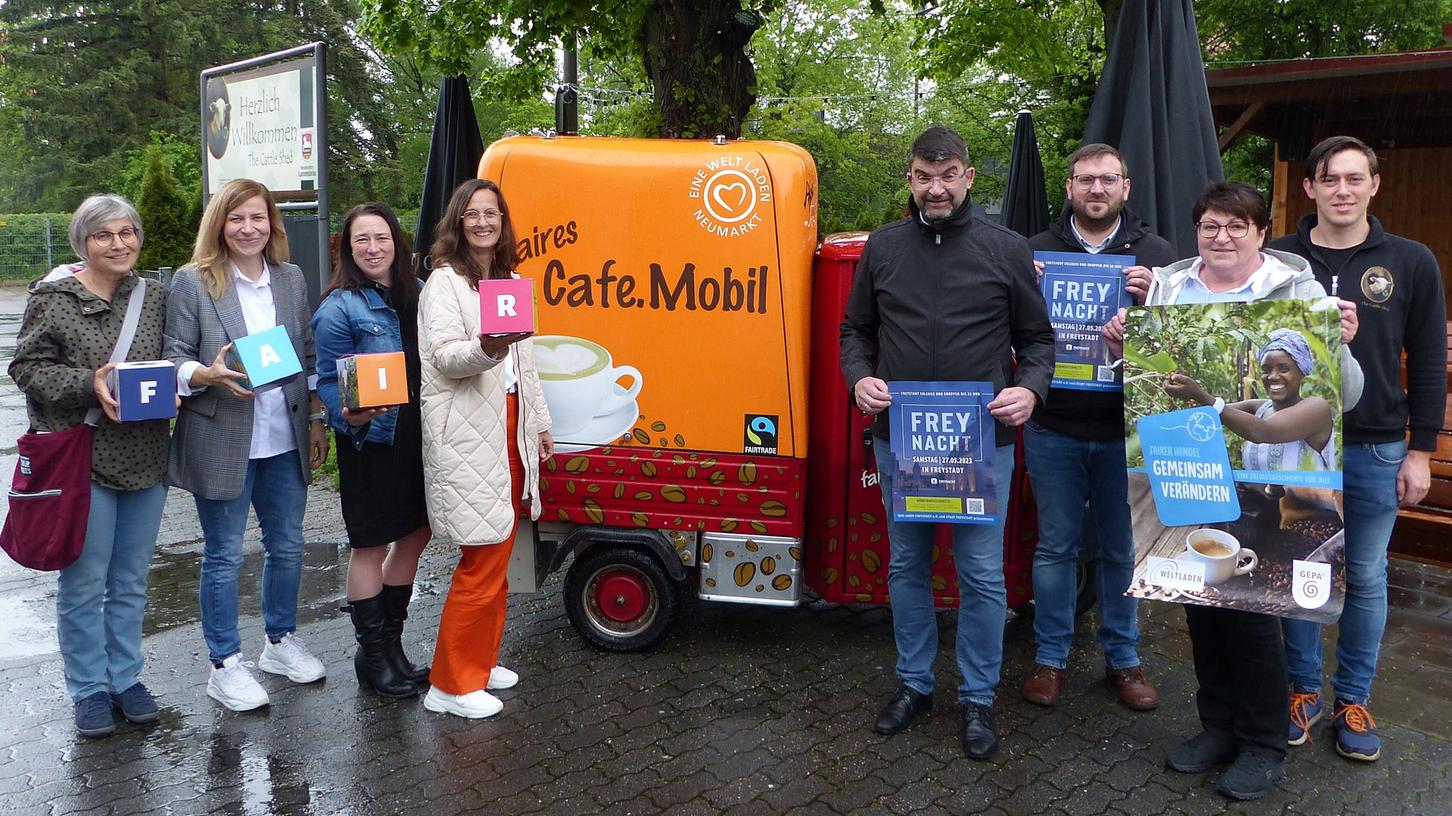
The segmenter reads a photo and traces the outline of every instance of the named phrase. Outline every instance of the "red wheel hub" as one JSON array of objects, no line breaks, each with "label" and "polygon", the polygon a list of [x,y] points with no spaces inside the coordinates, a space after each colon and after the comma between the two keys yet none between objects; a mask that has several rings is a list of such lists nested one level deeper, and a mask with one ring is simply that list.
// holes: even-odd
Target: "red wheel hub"
[{"label": "red wheel hub", "polygon": [[612,621],[623,623],[637,619],[648,610],[651,591],[649,587],[641,576],[632,572],[621,570],[616,570],[600,576],[596,588],[596,599],[601,613]]}]

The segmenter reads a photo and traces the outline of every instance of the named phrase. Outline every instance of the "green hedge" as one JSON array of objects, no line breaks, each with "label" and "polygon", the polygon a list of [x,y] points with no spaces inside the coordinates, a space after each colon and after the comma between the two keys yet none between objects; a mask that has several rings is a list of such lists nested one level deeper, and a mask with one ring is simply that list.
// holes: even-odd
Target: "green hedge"
[{"label": "green hedge", "polygon": [[[32,279],[46,274],[55,265],[76,260],[74,252],[70,248],[66,232],[71,217],[69,213],[24,213],[14,214],[0,213],[0,279]],[[47,254],[47,217],[49,221],[49,258]]]}]

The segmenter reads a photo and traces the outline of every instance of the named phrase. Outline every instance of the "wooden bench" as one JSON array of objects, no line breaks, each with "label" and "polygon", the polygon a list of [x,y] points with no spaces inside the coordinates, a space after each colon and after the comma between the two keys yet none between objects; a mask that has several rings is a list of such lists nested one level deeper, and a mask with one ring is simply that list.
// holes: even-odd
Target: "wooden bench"
[{"label": "wooden bench", "polygon": [[[1431,485],[1427,495],[1418,505],[1401,510],[1390,548],[1393,553],[1421,560],[1452,565],[1452,395],[1448,395],[1443,425],[1431,463]],[[1452,322],[1448,322],[1448,354],[1452,356]],[[1449,379],[1452,379],[1452,357],[1449,357]]]}]

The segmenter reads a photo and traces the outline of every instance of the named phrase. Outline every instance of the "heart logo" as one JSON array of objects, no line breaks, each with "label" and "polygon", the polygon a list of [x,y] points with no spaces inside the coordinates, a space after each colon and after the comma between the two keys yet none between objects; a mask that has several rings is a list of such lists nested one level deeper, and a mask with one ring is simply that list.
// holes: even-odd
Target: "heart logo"
[{"label": "heart logo", "polygon": [[[747,186],[741,182],[735,182],[728,184],[719,184],[714,187],[711,194],[716,204],[729,211],[736,212],[742,209],[750,198],[750,192]],[[732,203],[729,199],[734,198],[736,202]]]}]

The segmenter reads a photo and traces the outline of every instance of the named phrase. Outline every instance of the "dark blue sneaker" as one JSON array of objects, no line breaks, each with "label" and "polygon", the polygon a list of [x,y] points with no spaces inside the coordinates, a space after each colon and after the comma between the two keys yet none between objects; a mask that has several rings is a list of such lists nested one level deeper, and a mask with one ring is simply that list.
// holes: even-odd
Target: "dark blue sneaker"
[{"label": "dark blue sneaker", "polygon": [[1301,746],[1311,739],[1310,730],[1324,715],[1324,706],[1320,693],[1310,692],[1298,692],[1292,691],[1290,695],[1288,742],[1289,746]]},{"label": "dark blue sneaker", "polygon": [[111,700],[115,707],[120,709],[128,722],[139,724],[153,722],[159,717],[159,708],[152,695],[143,683],[138,682],[127,689],[118,694],[114,693],[110,695]]},{"label": "dark blue sneaker", "polygon": [[115,727],[109,695],[105,691],[94,693],[74,703],[75,723],[78,733],[86,737],[105,737],[114,733]]},{"label": "dark blue sneaker", "polygon": [[1350,759],[1370,762],[1379,758],[1381,750],[1380,741],[1374,720],[1365,706],[1361,704],[1351,703],[1338,699],[1335,704],[1333,726],[1336,739],[1336,750],[1342,756]]}]

